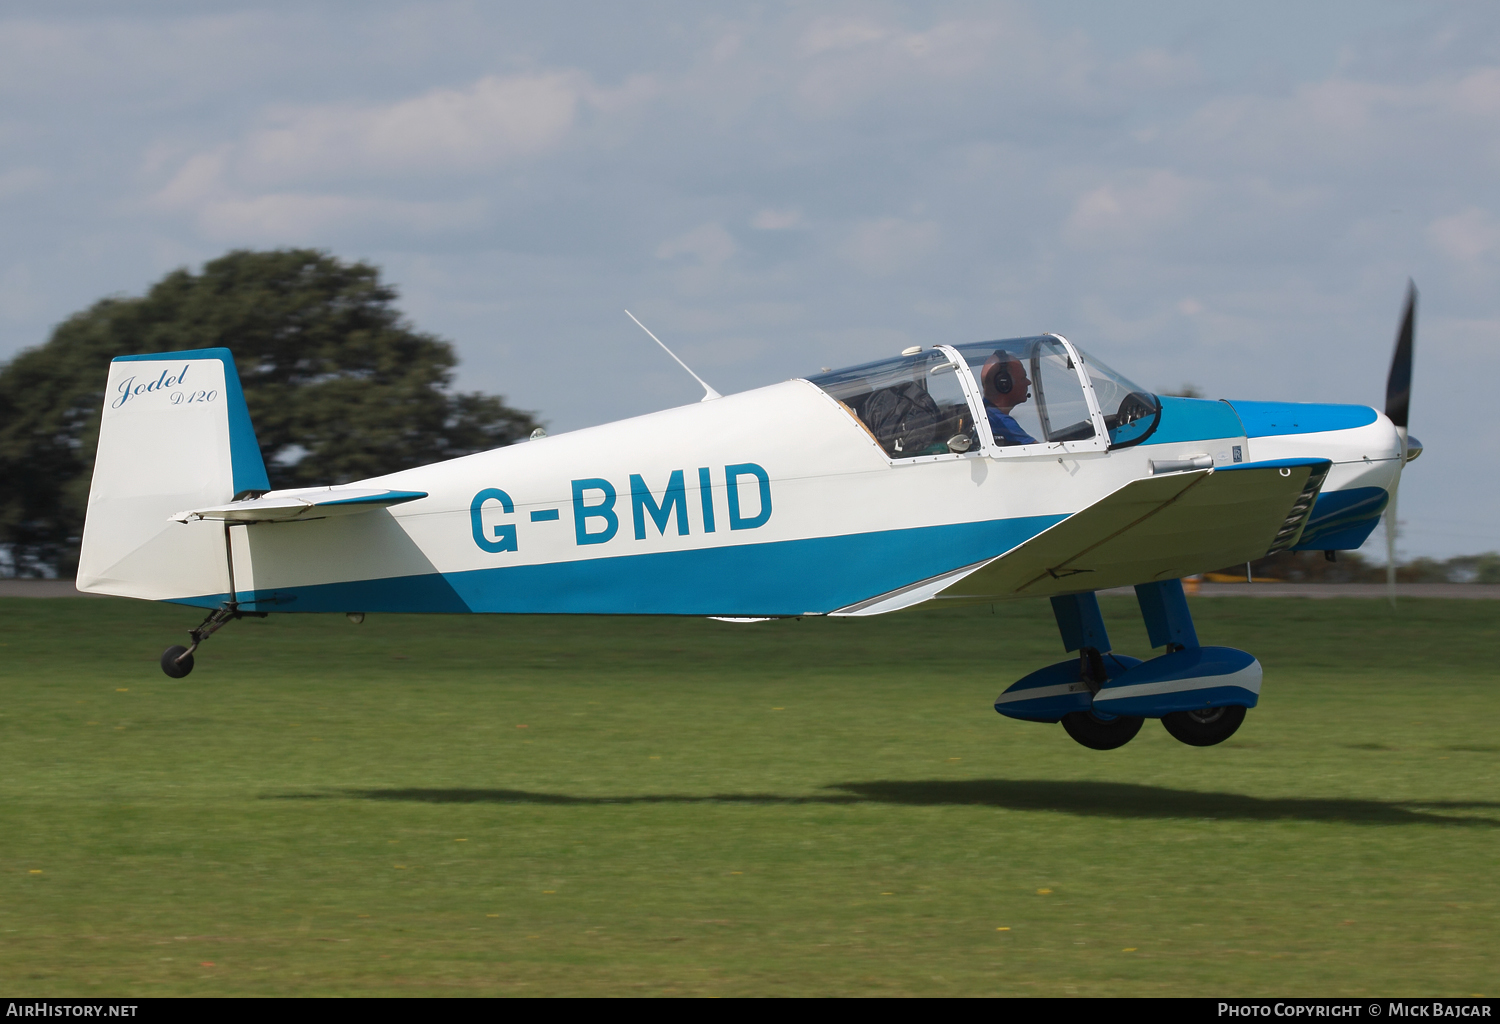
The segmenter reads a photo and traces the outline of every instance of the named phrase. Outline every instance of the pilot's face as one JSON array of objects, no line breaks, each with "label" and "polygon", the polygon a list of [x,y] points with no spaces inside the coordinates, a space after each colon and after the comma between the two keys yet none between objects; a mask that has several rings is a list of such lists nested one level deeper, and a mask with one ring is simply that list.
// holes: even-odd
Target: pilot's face
[{"label": "pilot's face", "polygon": [[993,368],[986,376],[986,394],[990,403],[998,408],[1006,411],[1028,400],[1031,383],[1025,372],[1023,364],[1017,360],[1010,360],[1006,366],[1014,385],[1008,393],[1002,394],[995,388],[993,379],[995,372]]},{"label": "pilot's face", "polygon": [[1032,382],[1026,374],[1023,365],[1020,361],[1010,361],[1009,368],[1014,384],[1011,393],[1004,397],[1011,406],[1022,404],[1029,399],[1029,391]]}]

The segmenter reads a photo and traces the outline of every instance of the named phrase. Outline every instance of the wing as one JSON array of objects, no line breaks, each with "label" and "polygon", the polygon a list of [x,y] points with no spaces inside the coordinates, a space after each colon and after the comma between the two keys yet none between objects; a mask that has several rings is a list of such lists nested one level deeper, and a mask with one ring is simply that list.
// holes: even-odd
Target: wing
[{"label": "wing", "polygon": [[939,591],[937,599],[982,601],[1025,596],[1051,596],[1171,579],[1253,560],[1296,544],[1331,463],[1326,460],[1295,459],[1208,469],[1134,481]]},{"label": "wing", "polygon": [[179,512],[168,518],[183,523],[197,520],[214,520],[232,523],[283,522],[311,520],[366,512],[427,497],[427,492],[390,490],[376,488],[327,487],[301,490],[272,492],[263,496],[216,506]]},{"label": "wing", "polygon": [[1297,543],[1331,462],[1317,459],[1290,459],[1160,475],[1133,481],[1000,556],[966,566],[835,611],[832,615],[872,615],[893,611],[931,599],[977,603],[1024,597],[1047,597],[1176,578],[1257,559]]}]

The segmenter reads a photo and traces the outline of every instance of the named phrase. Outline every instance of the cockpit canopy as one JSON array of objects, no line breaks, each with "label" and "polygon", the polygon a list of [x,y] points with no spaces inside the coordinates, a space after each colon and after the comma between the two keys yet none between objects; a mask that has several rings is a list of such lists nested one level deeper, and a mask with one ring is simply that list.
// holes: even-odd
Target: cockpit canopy
[{"label": "cockpit canopy", "polygon": [[[1046,336],[933,347],[889,359],[808,377],[861,423],[890,459],[906,459],[1004,449],[1007,455],[1084,441],[1092,448],[1120,448],[1141,442],[1154,430],[1161,411],[1156,397],[1091,357],[1084,355],[1059,336]],[[1100,443],[1097,426],[1101,421],[1108,440]]]},{"label": "cockpit canopy", "polygon": [[809,379],[836,400],[864,426],[889,457],[898,459],[979,450],[981,442],[974,424],[973,410],[955,363],[941,349],[928,349],[918,353],[824,373]]}]

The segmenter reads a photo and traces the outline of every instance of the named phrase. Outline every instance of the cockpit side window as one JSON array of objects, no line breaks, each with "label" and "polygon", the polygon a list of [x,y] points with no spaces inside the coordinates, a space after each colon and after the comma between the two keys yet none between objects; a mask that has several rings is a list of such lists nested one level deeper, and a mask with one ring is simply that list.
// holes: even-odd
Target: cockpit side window
[{"label": "cockpit side window", "polygon": [[1087,440],[1095,435],[1095,427],[1072,356],[1058,339],[1045,336],[1033,350],[1031,359],[1036,390],[1037,408],[1048,442]]},{"label": "cockpit side window", "polygon": [[1094,423],[1075,364],[1065,345],[1057,338],[1044,336],[960,345],[955,348],[962,355],[983,395],[984,405],[996,446],[1000,447],[1087,440],[1095,436]]},{"label": "cockpit side window", "polygon": [[958,375],[959,369],[939,350],[928,350],[915,354],[822,374],[807,378],[844,406],[865,428],[890,459],[903,459],[978,451],[981,443]]},{"label": "cockpit side window", "polygon": [[1155,395],[1143,389],[1092,356],[1079,351],[1105,421],[1111,450],[1141,443],[1154,431],[1160,419],[1161,404]]}]

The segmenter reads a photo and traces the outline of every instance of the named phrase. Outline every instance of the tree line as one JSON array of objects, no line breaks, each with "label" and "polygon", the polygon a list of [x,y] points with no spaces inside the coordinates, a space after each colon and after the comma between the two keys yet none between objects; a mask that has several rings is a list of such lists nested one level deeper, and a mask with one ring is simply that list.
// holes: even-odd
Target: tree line
[{"label": "tree line", "polygon": [[214,347],[232,350],[272,488],[336,484],[499,447],[526,437],[537,425],[532,414],[508,407],[502,397],[451,390],[456,356],[451,343],[415,329],[396,308],[397,291],[381,281],[378,268],[307,248],[269,251],[234,251],[205,264],[199,274],[183,268],[168,274],[140,297],[107,297],[60,323],[44,345],[21,352],[0,368],[0,552],[7,556],[0,570],[23,576],[72,576],[76,569],[109,363],[115,356]]}]

